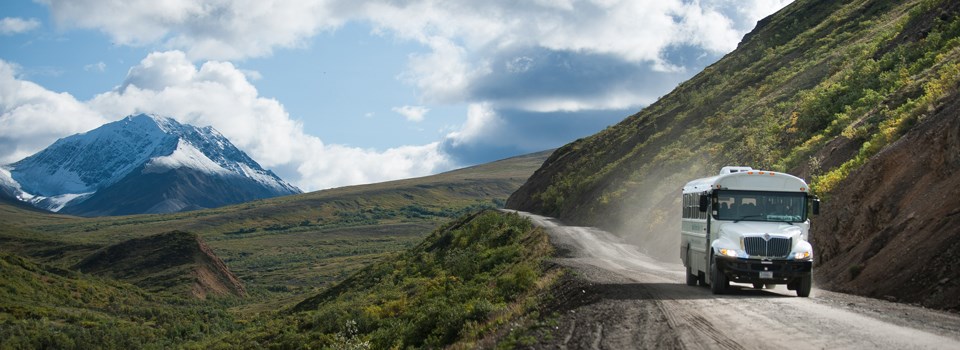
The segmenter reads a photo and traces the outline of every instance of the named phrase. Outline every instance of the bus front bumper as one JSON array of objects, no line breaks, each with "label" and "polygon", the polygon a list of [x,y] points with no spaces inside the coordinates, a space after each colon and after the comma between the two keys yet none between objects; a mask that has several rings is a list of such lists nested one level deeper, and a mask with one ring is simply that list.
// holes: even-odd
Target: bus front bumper
[{"label": "bus front bumper", "polygon": [[745,258],[717,258],[718,268],[725,273],[731,282],[744,283],[786,284],[804,276],[809,276],[812,270],[812,261],[776,260],[744,259]]}]

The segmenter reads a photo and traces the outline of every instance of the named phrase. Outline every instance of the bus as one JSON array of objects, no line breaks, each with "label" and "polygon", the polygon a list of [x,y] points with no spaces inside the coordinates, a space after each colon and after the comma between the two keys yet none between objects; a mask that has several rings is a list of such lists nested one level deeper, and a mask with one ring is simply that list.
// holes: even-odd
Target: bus
[{"label": "bus", "polygon": [[714,295],[729,292],[731,282],[751,284],[754,289],[771,288],[779,284],[785,284],[789,290],[795,290],[798,297],[808,297],[812,286],[813,248],[809,240],[810,223],[808,213],[819,214],[819,200],[809,192],[809,188],[804,180],[788,174],[739,166],[722,167],[718,175],[689,181],[683,188],[680,255],[686,270],[686,285],[709,285]]}]

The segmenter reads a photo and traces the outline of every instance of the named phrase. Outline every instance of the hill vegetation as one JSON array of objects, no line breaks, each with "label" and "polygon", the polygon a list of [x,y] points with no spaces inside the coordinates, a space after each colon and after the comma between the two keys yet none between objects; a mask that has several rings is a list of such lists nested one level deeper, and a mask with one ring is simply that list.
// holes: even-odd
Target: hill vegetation
[{"label": "hill vegetation", "polygon": [[[499,207],[548,155],[540,153],[422,178],[329,190],[189,213],[117,217],[81,218],[40,212],[31,208],[0,202],[0,328],[0,348],[139,348],[210,347],[229,343],[251,347],[261,344],[301,345],[294,340],[336,345],[337,336],[385,343],[385,335],[367,335],[372,324],[387,326],[391,312],[403,312],[419,331],[435,335],[428,344],[478,340],[484,330],[503,329],[504,320],[516,320],[536,288],[543,288],[540,260],[548,246],[542,233],[516,217],[501,217],[496,211],[477,215],[482,209]],[[314,296],[366,267],[371,272],[391,264],[409,267],[397,273],[397,286],[371,286],[386,298],[416,290],[406,297],[410,304],[361,319],[346,315],[336,321],[364,322],[330,333],[328,328],[304,329],[304,337],[294,338],[284,333],[308,320],[318,326],[317,314],[348,306],[361,310],[362,291],[340,289],[345,296],[322,302]],[[401,252],[420,246],[433,229],[465,214],[459,225],[478,228],[450,228],[451,232],[435,233],[431,237],[461,237],[454,247],[447,241],[416,256]],[[475,261],[488,261],[481,267],[490,271],[474,276],[464,276]],[[432,313],[441,312],[452,323],[426,324]],[[469,269],[451,272],[446,265],[462,257],[467,260],[457,265]],[[315,306],[314,310],[291,310],[298,303]],[[463,289],[448,300],[445,292]],[[430,256],[453,251],[441,260]],[[234,338],[255,342],[237,344]]]},{"label": "hill vegetation", "polygon": [[223,295],[247,296],[243,285],[201,239],[195,234],[179,231],[169,232],[125,241],[100,249],[72,267],[73,270],[100,276],[108,277],[129,282],[148,290],[165,291],[174,291],[204,300],[208,294]]},{"label": "hill vegetation", "polygon": [[[347,187],[251,202],[233,206],[175,214],[88,218],[43,213],[0,203],[0,250],[22,255],[64,268],[75,265],[99,248],[125,241],[176,230],[197,234],[243,283],[254,302],[276,303],[324,288],[328,283],[339,281],[369,263],[418,244],[426,234],[447,221],[480,209],[502,207],[505,200],[543,161],[549,153],[542,152],[426,177],[367,185]],[[274,305],[263,305],[264,309],[273,309]]]},{"label": "hill vegetation", "polygon": [[220,348],[259,348],[263,347],[296,348],[307,344],[322,348],[440,348],[452,345],[459,348],[474,348],[481,344],[489,346],[495,341],[506,347],[530,341],[526,329],[537,327],[539,315],[535,309],[542,294],[558,276],[557,270],[548,270],[543,260],[553,251],[544,231],[518,215],[488,210],[463,217],[436,230],[421,243],[396,257],[370,265],[337,285],[288,309],[286,316],[268,321],[255,329],[236,332],[214,342]]},{"label": "hill vegetation", "polygon": [[0,252],[0,340],[0,348],[21,349],[55,348],[64,349],[113,348],[117,349],[186,347],[211,335],[239,329],[242,325],[227,309],[230,300],[209,299],[205,301],[193,300],[166,294],[151,293],[130,284],[80,273],[45,264],[38,264],[17,255]]},{"label": "hill vegetation", "polygon": [[[743,165],[795,174],[809,180],[812,190],[825,199],[828,208],[860,205],[849,201],[862,195],[843,190],[852,183],[870,178],[870,172],[859,171],[906,135],[926,131],[924,125],[939,124],[942,119],[956,120],[956,110],[946,106],[959,98],[960,67],[960,3],[948,0],[882,0],[830,1],[798,0],[758,23],[735,50],[642,111],[601,132],[559,148],[522,188],[510,197],[507,207],[558,217],[576,224],[598,226],[620,233],[662,259],[678,260],[679,190],[687,180],[715,174],[723,165]],[[819,266],[874,237],[869,226],[848,227],[818,220],[814,221],[814,238],[834,235],[833,227],[852,231],[827,251],[817,250]],[[884,197],[889,205],[862,215],[899,217],[930,212],[917,203],[904,201],[910,191],[873,186],[861,189]],[[915,158],[953,159],[950,147],[930,148],[913,147]],[[957,175],[957,164],[948,162],[939,170],[944,176],[923,185],[939,186]],[[956,195],[926,205],[956,208],[960,205]],[[939,283],[930,275],[916,280],[926,286]],[[956,230],[944,232],[957,241]],[[831,216],[831,220],[847,220],[851,217]],[[921,240],[906,240],[912,246],[921,244]],[[957,281],[956,271],[945,279]],[[947,248],[939,245],[934,252],[945,252]],[[921,301],[921,295],[907,301]]]}]

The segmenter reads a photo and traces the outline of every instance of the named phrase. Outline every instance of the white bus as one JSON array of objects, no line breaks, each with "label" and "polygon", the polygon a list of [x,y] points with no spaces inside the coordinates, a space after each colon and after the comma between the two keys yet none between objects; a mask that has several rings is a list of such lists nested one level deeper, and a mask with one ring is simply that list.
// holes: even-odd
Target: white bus
[{"label": "white bus", "polygon": [[809,193],[808,185],[801,179],[788,174],[753,169],[749,167],[728,167],[722,167],[719,175],[695,180],[688,183],[683,188],[680,255],[686,270],[686,285],[708,284],[714,294],[722,294],[728,290],[730,282],[747,283],[758,289],[784,283],[800,297],[809,297],[812,281],[813,249],[809,241],[808,203],[812,203],[812,213],[817,214],[819,210],[819,201]]}]

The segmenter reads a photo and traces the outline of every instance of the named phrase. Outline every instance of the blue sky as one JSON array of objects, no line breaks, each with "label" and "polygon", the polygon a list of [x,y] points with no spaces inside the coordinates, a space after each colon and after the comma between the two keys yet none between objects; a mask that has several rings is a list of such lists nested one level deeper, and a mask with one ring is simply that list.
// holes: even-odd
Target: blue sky
[{"label": "blue sky", "polygon": [[306,191],[424,175],[559,146],[602,129],[639,110],[733,49],[758,20],[787,5],[786,0],[654,0],[536,0],[526,1],[414,0],[402,2],[342,0],[268,1],[185,1],[11,0],[0,5],[0,164],[12,163],[42,149],[61,137],[89,130],[132,113],[155,113],[199,126],[212,125],[260,163]]}]

